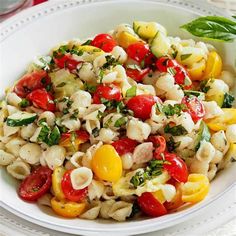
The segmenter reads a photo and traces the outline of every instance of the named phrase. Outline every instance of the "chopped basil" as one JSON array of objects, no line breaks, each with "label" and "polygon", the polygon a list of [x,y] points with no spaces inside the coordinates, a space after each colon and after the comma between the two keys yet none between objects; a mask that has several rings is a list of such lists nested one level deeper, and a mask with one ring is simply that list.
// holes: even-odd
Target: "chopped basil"
[{"label": "chopped basil", "polygon": [[46,123],[46,118],[43,118],[38,121],[38,125],[40,126],[44,123]]},{"label": "chopped basil", "polygon": [[195,36],[209,39],[213,39],[226,42],[229,41],[233,41],[236,37],[236,22],[227,18],[219,16],[208,16],[204,17],[200,17],[192,21],[191,22],[181,26],[180,28],[187,30],[190,33]]},{"label": "chopped basil", "polygon": [[129,218],[133,218],[134,216],[140,212],[141,212],[141,210],[137,201],[134,201],[132,208],[132,211],[129,217]]},{"label": "chopped basil", "polygon": [[163,164],[168,164],[170,163],[164,160],[160,160],[152,159],[148,164],[146,168],[142,171],[137,171],[135,175],[130,179],[130,183],[136,188],[141,185],[145,183],[146,180],[149,180],[157,176],[162,174]]},{"label": "chopped basil", "polygon": [[100,84],[101,84],[104,76],[104,70],[100,70],[98,75]]},{"label": "chopped basil", "polygon": [[100,119],[104,116],[104,113],[99,110],[98,109],[97,119],[101,120]]},{"label": "chopped basil", "polygon": [[178,52],[175,45],[171,45],[171,49],[173,50],[172,57],[175,59],[178,53]]},{"label": "chopped basil", "polygon": [[103,66],[100,68],[103,70],[109,69],[114,66],[118,64],[119,64],[117,60],[111,55],[107,55],[106,57],[105,55],[106,61],[105,65],[104,63]]},{"label": "chopped basil", "polygon": [[114,127],[117,127],[118,128],[126,124],[127,122],[127,118],[126,117],[122,117],[117,120],[116,121],[114,125]]},{"label": "chopped basil", "polygon": [[195,96],[199,99],[201,100],[205,100],[205,94],[203,92],[191,90],[184,90],[184,92],[185,96],[192,97],[190,96]]},{"label": "chopped basil", "polygon": [[99,129],[97,127],[92,130],[92,134],[94,137],[98,137],[99,135]]},{"label": "chopped basil", "polygon": [[61,83],[56,86],[57,87],[63,87],[67,84],[64,82]]},{"label": "chopped basil", "polygon": [[203,80],[200,84],[200,89],[202,92],[207,93],[209,91],[210,87],[208,84],[209,80]]},{"label": "chopped basil", "polygon": [[158,103],[156,105],[158,110],[163,113],[167,116],[179,115],[181,114],[182,110],[186,109],[186,105],[182,104],[176,104],[172,105],[170,104],[166,105],[162,105]]},{"label": "chopped basil", "polygon": [[112,115],[104,124],[103,126],[104,128],[108,128],[112,123]]},{"label": "chopped basil", "polygon": [[188,133],[186,129],[181,125],[174,126],[172,127],[168,124],[167,124],[164,129],[164,132],[167,133],[168,133],[174,136],[186,135]]},{"label": "chopped basil", "polygon": [[30,105],[29,99],[28,101],[26,98],[23,98],[21,102],[20,101],[18,105],[22,108],[24,108]]},{"label": "chopped basil", "polygon": [[41,121],[43,120],[42,118],[39,122],[39,124],[41,127],[41,129],[39,135],[37,139],[37,141],[46,143],[46,144],[50,146],[55,145],[59,143],[60,137],[61,137],[59,128],[56,125],[51,131],[51,128],[46,124],[48,123]]},{"label": "chopped basil", "polygon": [[94,93],[95,92],[97,87],[94,85],[88,84],[86,81],[84,84],[84,89],[90,93]]},{"label": "chopped basil", "polygon": [[230,93],[225,93],[224,95],[224,99],[223,103],[222,108],[231,108],[232,107],[232,103],[233,103],[235,99],[234,96],[229,94]]},{"label": "chopped basil", "polygon": [[74,113],[70,116],[70,120],[71,119],[77,120],[78,118],[79,111],[80,110],[76,109],[72,112]]},{"label": "chopped basil", "polygon": [[87,41],[80,45],[83,45],[81,46],[87,45],[91,45],[92,40],[87,40]]},{"label": "chopped basil", "polygon": [[185,60],[191,56],[193,54],[183,54],[180,56],[181,60],[181,61]]},{"label": "chopped basil", "polygon": [[167,148],[169,152],[172,152],[176,150],[176,148],[178,148],[180,146],[181,142],[179,141],[180,142],[175,142],[172,136],[171,136],[169,140],[166,144],[167,144]]},{"label": "chopped basil", "polygon": [[125,105],[124,102],[121,101],[117,103],[117,112],[120,113],[124,115],[129,115],[133,116],[133,111],[128,109]]},{"label": "chopped basil", "polygon": [[132,97],[136,96],[137,87],[135,86],[133,86],[127,90],[126,93],[126,97]]},{"label": "chopped basil", "polygon": [[52,87],[52,83],[48,84],[47,84],[45,88],[47,92],[51,91]]},{"label": "chopped basil", "polygon": [[83,55],[83,51],[78,49],[76,45],[73,45],[72,49],[70,50],[70,54],[74,54],[78,56],[82,56]]}]

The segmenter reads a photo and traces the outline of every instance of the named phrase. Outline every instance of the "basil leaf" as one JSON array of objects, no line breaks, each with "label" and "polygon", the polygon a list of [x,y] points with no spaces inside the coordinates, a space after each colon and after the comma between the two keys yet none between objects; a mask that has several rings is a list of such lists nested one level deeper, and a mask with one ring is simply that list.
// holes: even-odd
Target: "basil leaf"
[{"label": "basil leaf", "polygon": [[55,145],[59,143],[60,137],[61,137],[59,128],[56,126],[52,129],[52,130],[48,137],[48,143],[46,143],[50,146]]},{"label": "basil leaf", "polygon": [[126,117],[122,117],[118,119],[117,119],[114,125],[114,127],[117,127],[118,128],[126,124],[127,122],[127,118]]},{"label": "basil leaf", "polygon": [[164,132],[167,133],[172,134],[174,136],[186,135],[188,133],[186,129],[181,125],[174,126],[172,127],[168,124],[167,124],[164,129]]},{"label": "basil leaf", "polygon": [[97,127],[92,130],[92,135],[95,137],[99,136],[99,129]]},{"label": "basil leaf", "polygon": [[183,54],[180,56],[181,60],[181,61],[185,60],[191,56],[193,54]]},{"label": "basil leaf", "polygon": [[126,93],[126,97],[132,97],[136,96],[137,87],[135,86],[133,86],[127,90]]},{"label": "basil leaf", "polygon": [[88,40],[82,44],[80,45],[82,46],[86,45],[90,45],[92,41],[93,40]]},{"label": "basil leaf", "polygon": [[171,105],[171,104],[160,106],[162,105],[158,104],[157,107],[159,111],[163,113],[167,116],[173,116],[175,114],[180,115],[182,110],[187,108],[186,107],[184,104],[177,104]]},{"label": "basil leaf", "polygon": [[20,101],[18,105],[22,108],[24,108],[30,105],[29,99],[28,101],[27,99],[23,98],[21,102]]},{"label": "basil leaf", "polygon": [[226,41],[224,42],[233,41],[236,37],[236,22],[221,16],[208,16],[204,17],[201,17],[196,19],[191,22],[181,26],[180,28],[185,29],[194,36],[201,37],[208,39],[213,39],[221,41]]},{"label": "basil leaf", "polygon": [[231,108],[232,107],[232,103],[233,103],[235,99],[234,96],[231,95],[227,93],[224,94],[224,99],[223,103],[222,108]]}]

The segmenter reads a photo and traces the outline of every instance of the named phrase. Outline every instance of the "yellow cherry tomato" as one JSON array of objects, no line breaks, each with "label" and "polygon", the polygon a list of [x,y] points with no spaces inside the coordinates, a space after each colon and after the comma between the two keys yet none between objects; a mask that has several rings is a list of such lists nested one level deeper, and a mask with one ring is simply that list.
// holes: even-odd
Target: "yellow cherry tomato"
[{"label": "yellow cherry tomato", "polygon": [[60,215],[61,216],[68,218],[74,218],[82,214],[86,207],[86,203],[80,203],[69,201],[63,200],[59,200],[55,197],[54,196],[51,200],[51,204],[52,208],[56,214]]},{"label": "yellow cherry tomato", "polygon": [[210,186],[208,178],[205,175],[201,174],[191,174],[188,176],[188,180],[182,187],[182,201],[185,202],[195,203],[199,202],[205,198],[209,191],[209,186]]},{"label": "yellow cherry tomato", "polygon": [[214,51],[210,52],[207,59],[206,66],[204,73],[204,79],[212,78],[218,78],[216,77],[220,76],[222,69],[222,60],[218,53]]},{"label": "yellow cherry tomato", "polygon": [[236,108],[222,108],[223,112],[224,112],[223,114],[211,119],[209,119],[205,121],[209,128],[214,131],[226,130],[227,126],[232,124],[236,124]]},{"label": "yellow cherry tomato", "polygon": [[104,145],[97,149],[92,159],[92,169],[94,173],[95,173],[97,177],[103,180],[114,182],[120,179],[122,175],[122,162],[120,157],[112,145]]},{"label": "yellow cherry tomato", "polygon": [[128,32],[126,32],[124,31],[120,33],[117,39],[119,45],[124,48],[127,48],[128,46],[137,42],[144,42],[141,39],[134,35]]},{"label": "yellow cherry tomato", "polygon": [[57,167],[53,172],[52,177],[52,186],[53,192],[56,197],[56,198],[60,200],[65,199],[65,197],[61,187],[61,181],[63,176],[65,172],[65,169],[61,167]]},{"label": "yellow cherry tomato", "polygon": [[188,69],[187,69],[189,73],[191,80],[201,80],[205,79],[203,77],[206,66],[206,63],[204,59],[199,62],[195,63],[194,63],[192,67]]}]

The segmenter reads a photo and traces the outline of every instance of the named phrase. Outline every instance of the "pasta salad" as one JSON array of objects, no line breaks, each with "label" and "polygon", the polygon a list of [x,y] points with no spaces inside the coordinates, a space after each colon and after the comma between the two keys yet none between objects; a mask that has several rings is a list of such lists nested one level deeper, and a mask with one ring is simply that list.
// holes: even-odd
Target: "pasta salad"
[{"label": "pasta salad", "polygon": [[205,43],[168,36],[165,27],[155,22],[134,21],[133,26],[126,24],[118,25],[115,29],[107,33],[99,34],[89,40],[73,40],[62,44],[52,49],[48,55],[37,57],[29,66],[26,73],[11,87],[7,89],[5,98],[1,101],[0,120],[0,165],[5,166],[8,173],[20,181],[18,195],[23,200],[49,206],[58,215],[69,218],[95,219],[100,218],[121,221],[145,215],[156,217],[164,215],[174,211],[186,203],[193,204],[202,200],[207,196],[211,181],[219,171],[231,162],[232,158],[236,159],[236,109],[231,107],[235,97],[230,92],[234,83],[234,76],[231,72],[224,70],[221,57],[213,46]]}]

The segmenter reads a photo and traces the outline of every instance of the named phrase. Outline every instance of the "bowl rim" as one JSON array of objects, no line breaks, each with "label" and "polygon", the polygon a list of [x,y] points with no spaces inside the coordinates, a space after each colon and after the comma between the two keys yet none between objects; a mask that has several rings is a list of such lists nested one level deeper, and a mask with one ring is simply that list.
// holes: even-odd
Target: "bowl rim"
[{"label": "bowl rim", "polygon": [[[50,1],[27,9],[21,12],[1,23],[0,24],[1,29],[0,36],[0,44],[17,31],[35,21],[52,14],[65,10],[90,4],[107,4],[118,3],[114,0],[83,0],[69,1],[63,0],[59,2]],[[119,3],[126,2],[137,2],[156,3],[161,5],[179,8],[192,12],[196,15],[202,16],[208,14],[219,14],[232,18],[229,14],[213,6],[205,4],[204,5],[200,2],[190,1],[187,4],[180,0],[165,0],[167,1],[159,0],[128,0],[130,1],[120,0]],[[93,234],[97,232],[104,232],[104,228],[97,228],[77,227],[60,224],[55,222],[51,224],[46,220],[37,218],[33,216],[31,217],[23,212],[5,203],[0,198],[0,206],[12,213],[33,223],[49,228],[69,233],[72,232],[74,233],[80,231],[87,234]],[[224,194],[236,186],[236,182],[231,184],[224,191],[218,194],[214,197],[205,201],[204,204],[198,204],[173,216],[171,220],[177,224],[185,221],[187,217],[192,218],[211,204],[217,199],[221,198]],[[154,222],[155,219],[149,219],[142,221],[144,223],[133,226],[131,222],[119,229],[119,233],[134,233],[131,231],[135,226],[136,234],[147,233],[158,229],[162,229],[170,226],[170,220],[168,218],[162,221],[162,225]],[[107,228],[104,233],[114,233],[112,228]]]}]

